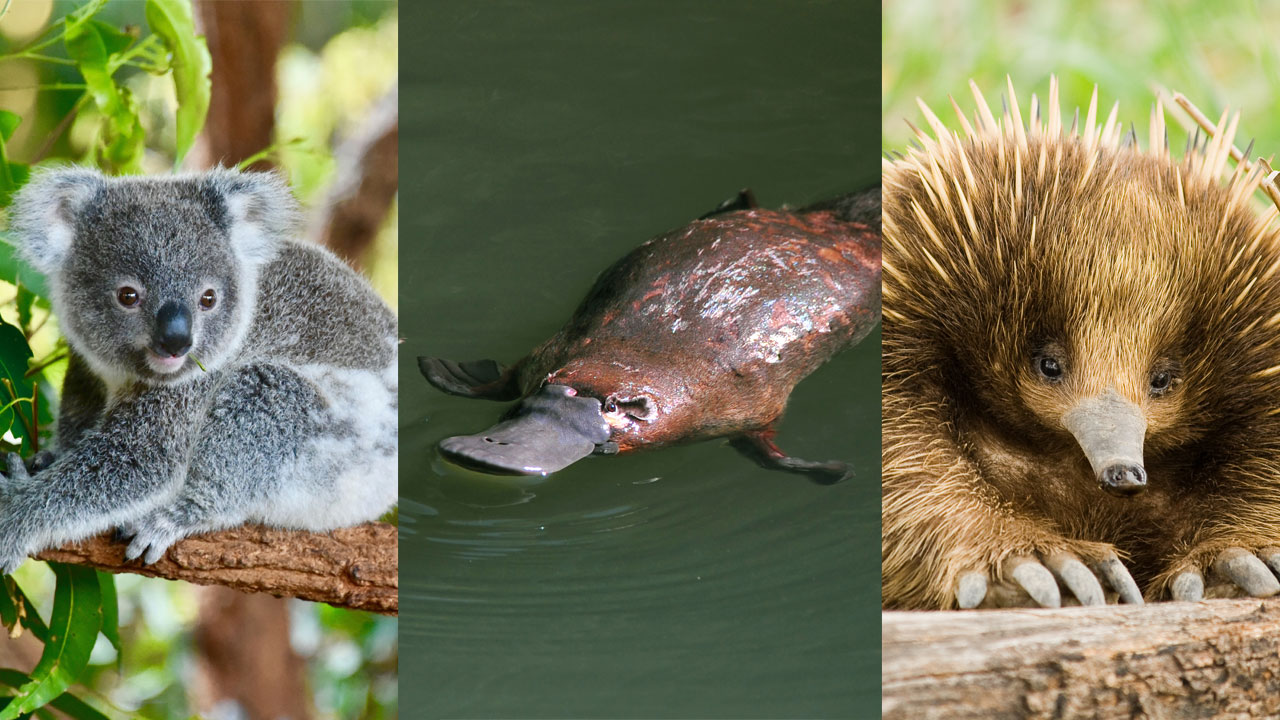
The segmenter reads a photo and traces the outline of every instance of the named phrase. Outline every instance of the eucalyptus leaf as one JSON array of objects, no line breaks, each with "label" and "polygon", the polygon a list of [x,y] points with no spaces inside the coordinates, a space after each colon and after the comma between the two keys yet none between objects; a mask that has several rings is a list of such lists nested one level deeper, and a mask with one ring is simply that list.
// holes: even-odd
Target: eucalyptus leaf
[{"label": "eucalyptus leaf", "polygon": [[3,588],[0,588],[0,620],[7,629],[12,630],[18,622],[18,615],[17,608],[14,597],[11,593],[12,588],[16,587],[16,584],[10,575],[3,578]]},{"label": "eucalyptus leaf", "polygon": [[35,606],[16,583],[12,581],[11,576],[6,576],[6,583],[12,582],[10,594],[16,606],[21,608],[20,616],[23,626],[31,631],[32,635],[42,642],[47,641],[48,633],[48,628],[39,614]]},{"label": "eucalyptus leaf", "polygon": [[11,232],[0,231],[0,279],[11,284],[24,286],[36,295],[35,304],[45,309],[49,308],[48,299],[48,292],[42,275],[34,270],[18,257],[13,237]]},{"label": "eucalyptus leaf", "polygon": [[211,97],[211,76],[212,62],[205,39],[196,35],[189,0],[147,0],[145,14],[152,31],[163,39],[172,56],[171,65],[177,98],[175,164],[180,164],[194,142],[205,121]]},{"label": "eucalyptus leaf", "polygon": [[113,574],[101,571],[97,571],[101,591],[102,625],[101,631],[117,652],[118,659],[122,651],[118,623],[118,604],[116,588]]},{"label": "eucalyptus leaf", "polygon": [[19,318],[19,326],[25,334],[30,332],[32,316],[32,309],[35,299],[35,295],[26,286],[19,284],[17,288],[16,306]]},{"label": "eucalyptus leaf", "polygon": [[85,669],[102,623],[101,584],[94,569],[60,563],[50,563],[56,578],[53,608],[44,653],[30,675],[30,680],[18,688],[18,695],[0,713],[0,720],[13,720],[22,714],[31,712],[63,694]]},{"label": "eucalyptus leaf", "polygon": [[102,39],[108,57],[118,55],[128,49],[135,40],[134,36],[108,23],[94,19],[89,21]]},{"label": "eucalyptus leaf", "polygon": [[[33,397],[32,382],[25,375],[32,352],[22,331],[15,326],[0,321],[0,403],[7,404],[19,398],[29,398]],[[18,403],[0,412],[0,426],[22,440],[24,452],[32,452],[33,440],[30,436],[31,405],[27,403]]]},{"label": "eucalyptus leaf", "polygon": [[[77,720],[110,720],[110,717],[70,694],[65,693],[50,701],[49,706]],[[0,684],[17,688],[30,681],[30,677],[22,672],[11,669],[0,669]]]},{"label": "eucalyptus leaf", "polygon": [[112,76],[109,65],[108,37],[104,37],[102,23],[92,22],[69,23],[63,40],[69,57],[75,61],[86,83],[88,93],[107,120],[105,124],[106,130],[100,149],[102,158],[111,167],[125,171],[139,170],[145,138],[136,104],[127,89],[120,86]]},{"label": "eucalyptus leaf", "polygon": [[11,138],[14,132],[21,122],[21,116],[16,113],[5,110],[0,110],[0,139],[7,141]]}]

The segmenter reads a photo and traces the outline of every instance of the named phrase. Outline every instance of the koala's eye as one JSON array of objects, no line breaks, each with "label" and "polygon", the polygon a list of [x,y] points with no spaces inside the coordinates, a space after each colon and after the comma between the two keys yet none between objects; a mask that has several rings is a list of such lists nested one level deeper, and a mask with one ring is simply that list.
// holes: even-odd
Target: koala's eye
[{"label": "koala's eye", "polygon": [[1036,366],[1041,376],[1050,382],[1056,382],[1060,380],[1063,374],[1063,369],[1062,364],[1057,358],[1050,356],[1042,356],[1036,361]]},{"label": "koala's eye", "polygon": [[207,310],[213,308],[216,302],[216,296],[213,289],[207,289],[200,298],[199,303],[201,307]]},{"label": "koala's eye", "polygon": [[137,306],[140,300],[140,296],[137,290],[128,286],[123,286],[117,290],[117,300],[123,307],[130,308]]}]

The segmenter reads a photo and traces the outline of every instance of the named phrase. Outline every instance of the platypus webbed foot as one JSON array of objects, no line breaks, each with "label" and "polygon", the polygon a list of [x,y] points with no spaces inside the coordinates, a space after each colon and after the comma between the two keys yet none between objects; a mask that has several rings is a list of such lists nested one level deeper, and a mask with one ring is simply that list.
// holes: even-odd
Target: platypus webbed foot
[{"label": "platypus webbed foot", "polygon": [[[1254,552],[1241,547],[1229,547],[1218,553],[1207,567],[1202,569],[1194,565],[1176,574],[1169,585],[1171,598],[1176,601],[1198,601],[1206,597],[1237,597],[1241,596],[1268,597],[1280,594],[1280,546],[1267,546]],[[1206,593],[1205,570],[1208,570],[1212,584]]]},{"label": "platypus webbed foot", "polygon": [[1130,604],[1143,604],[1143,599],[1135,581],[1116,555],[1112,554],[1089,566],[1076,555],[1069,552],[1057,552],[1047,555],[1018,555],[1007,558],[1001,567],[1003,579],[992,583],[989,572],[972,571],[961,574],[957,582],[956,599],[961,610],[982,607],[1061,607],[1064,603],[1064,596],[1070,600],[1067,604],[1106,605],[1104,583],[1116,592],[1119,601]]},{"label": "platypus webbed foot", "polygon": [[771,428],[741,434],[731,439],[731,445],[761,466],[768,469],[804,474],[813,482],[824,485],[831,485],[853,476],[852,468],[846,463],[838,461],[821,462],[804,460],[786,455],[773,441],[776,432]]},{"label": "platypus webbed foot", "polygon": [[419,368],[429,383],[438,389],[457,396],[505,401],[517,399],[520,395],[513,370],[492,360],[465,361],[461,362],[421,356],[418,359]]}]

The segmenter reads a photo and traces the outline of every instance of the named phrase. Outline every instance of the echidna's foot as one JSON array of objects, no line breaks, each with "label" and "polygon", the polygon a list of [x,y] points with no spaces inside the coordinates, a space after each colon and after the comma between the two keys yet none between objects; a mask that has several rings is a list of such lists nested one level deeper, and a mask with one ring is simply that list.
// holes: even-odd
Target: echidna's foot
[{"label": "echidna's foot", "polygon": [[1066,604],[1103,605],[1107,602],[1103,583],[1116,592],[1119,601],[1132,604],[1143,604],[1142,596],[1134,580],[1117,556],[1111,554],[1090,567],[1072,553],[1060,552],[1044,556],[1019,555],[1005,559],[1002,571],[1005,580],[989,583],[987,573],[974,571],[963,574],[959,577],[956,595],[960,609],[983,607],[1061,607],[1066,596]]},{"label": "echidna's foot", "polygon": [[1228,548],[1219,553],[1210,566],[1210,579],[1216,582],[1206,591],[1205,576],[1201,570],[1193,567],[1177,574],[1169,585],[1172,599],[1176,601],[1198,601],[1206,597],[1237,597],[1243,595],[1255,597],[1269,597],[1280,593],[1280,547],[1273,546],[1260,549],[1256,553],[1239,547]]}]

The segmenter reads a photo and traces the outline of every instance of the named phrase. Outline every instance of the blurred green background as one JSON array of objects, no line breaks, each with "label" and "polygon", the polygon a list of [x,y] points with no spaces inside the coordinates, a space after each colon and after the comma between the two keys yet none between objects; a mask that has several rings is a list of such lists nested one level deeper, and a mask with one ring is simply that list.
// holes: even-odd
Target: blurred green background
[{"label": "blurred green background", "polygon": [[1256,137],[1255,155],[1270,156],[1280,149],[1280,114],[1274,111],[1280,92],[1280,67],[1277,63],[1277,40],[1280,36],[1280,3],[1229,0],[1222,2],[1175,0],[1109,2],[1105,0],[1051,0],[1047,1],[971,0],[943,3],[920,0],[887,0],[883,5],[883,142],[885,150],[903,149],[912,135],[904,119],[920,125],[916,97],[922,97],[948,125],[955,121],[946,98],[951,94],[967,113],[974,108],[967,81],[974,78],[998,113],[1007,74],[1011,76],[1025,114],[1025,100],[1033,92],[1046,99],[1050,74],[1058,75],[1063,113],[1068,123],[1075,106],[1087,106],[1094,84],[1098,84],[1101,113],[1120,100],[1120,120],[1137,125],[1141,139],[1157,91],[1163,90],[1173,150],[1181,153],[1188,119],[1180,109],[1169,107],[1169,90],[1181,91],[1215,121],[1226,106],[1243,112],[1236,144],[1242,148]]}]

